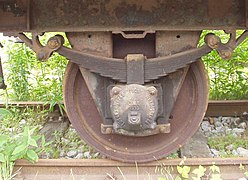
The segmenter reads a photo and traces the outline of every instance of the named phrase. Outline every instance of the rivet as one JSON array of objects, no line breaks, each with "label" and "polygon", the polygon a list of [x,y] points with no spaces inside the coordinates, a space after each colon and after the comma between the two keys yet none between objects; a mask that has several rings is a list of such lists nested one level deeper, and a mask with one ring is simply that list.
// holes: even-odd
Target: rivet
[{"label": "rivet", "polygon": [[121,89],[118,87],[113,87],[112,90],[112,92],[114,95],[118,95],[120,93]]},{"label": "rivet", "polygon": [[111,134],[112,132],[112,128],[106,128],[105,133],[107,134]]},{"label": "rivet", "polygon": [[150,94],[151,95],[155,95],[157,93],[157,89],[154,87],[149,87],[148,90]]}]

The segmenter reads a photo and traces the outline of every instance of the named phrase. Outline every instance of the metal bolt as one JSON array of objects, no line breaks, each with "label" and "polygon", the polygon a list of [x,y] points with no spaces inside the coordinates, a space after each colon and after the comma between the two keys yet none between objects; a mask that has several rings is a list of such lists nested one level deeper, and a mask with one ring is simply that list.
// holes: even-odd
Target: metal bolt
[{"label": "metal bolt", "polygon": [[208,45],[210,47],[213,49],[219,48],[218,47],[218,43],[219,45],[220,41],[219,37],[213,34],[209,34],[205,37],[205,41]]},{"label": "metal bolt", "polygon": [[112,94],[114,95],[118,95],[120,93],[121,89],[122,88],[117,87],[113,87],[112,90]]},{"label": "metal bolt", "polygon": [[56,36],[55,36],[49,39],[47,44],[49,48],[54,49],[59,48],[63,43],[62,44],[63,40],[63,37],[58,35]]},{"label": "metal bolt", "polygon": [[167,133],[167,128],[163,126],[162,125],[159,129],[160,133]]},{"label": "metal bolt", "polygon": [[48,44],[49,48],[54,49],[58,47],[59,45],[59,41],[58,43],[57,39],[50,39],[48,42]]},{"label": "metal bolt", "polygon": [[105,133],[107,134],[111,134],[112,132],[112,128],[108,127],[110,128],[106,128]]},{"label": "metal bolt", "polygon": [[230,59],[232,55],[232,52],[228,50],[224,50],[220,51],[220,56],[224,59]]},{"label": "metal bolt", "polygon": [[148,90],[151,96],[152,95],[156,95],[157,93],[157,89],[156,88],[152,86],[153,87],[149,87]]}]

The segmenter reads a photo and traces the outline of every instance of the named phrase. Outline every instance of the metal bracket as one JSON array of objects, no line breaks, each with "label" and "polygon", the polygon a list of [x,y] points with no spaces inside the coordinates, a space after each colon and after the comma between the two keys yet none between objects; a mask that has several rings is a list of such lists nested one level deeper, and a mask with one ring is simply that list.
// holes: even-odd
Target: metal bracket
[{"label": "metal bracket", "polygon": [[42,35],[42,32],[41,34],[37,33],[33,33],[32,35],[32,39],[27,38],[27,36],[22,33],[17,34],[17,36],[27,45],[34,51],[35,51],[37,55],[37,59],[38,59],[41,61],[45,61],[49,59],[49,58],[53,53],[55,51],[62,46],[64,42],[64,38],[60,35],[57,35],[50,38],[45,46],[44,46],[40,43],[39,36],[40,35]]},{"label": "metal bracket", "polygon": [[141,54],[130,54],[126,56],[127,68],[127,84],[144,84],[144,64],[145,56]]},{"label": "metal bracket", "polygon": [[212,49],[217,51],[221,58],[225,59],[226,60],[230,59],[232,56],[233,50],[246,38],[248,34],[247,29],[236,41],[236,30],[229,30],[231,31],[226,30],[225,32],[228,34],[230,34],[230,37],[227,43],[225,44],[222,43],[220,38],[214,34],[212,33],[207,34],[204,39],[207,45]]}]

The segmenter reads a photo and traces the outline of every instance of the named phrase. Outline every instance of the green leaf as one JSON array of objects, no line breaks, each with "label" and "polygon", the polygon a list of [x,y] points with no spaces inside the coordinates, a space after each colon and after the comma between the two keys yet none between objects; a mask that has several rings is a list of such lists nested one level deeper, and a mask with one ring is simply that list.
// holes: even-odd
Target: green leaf
[{"label": "green leaf", "polygon": [[243,174],[248,178],[248,171]]},{"label": "green leaf", "polygon": [[184,166],[183,168],[183,172],[188,173],[189,173],[191,168],[189,167],[191,166]]},{"label": "green leaf", "polygon": [[189,174],[185,172],[183,172],[182,175],[182,177],[188,179],[189,178]]},{"label": "green leaf", "polygon": [[21,144],[21,145],[16,147],[13,152],[12,155],[15,155],[20,153],[24,151],[27,147],[25,145]]},{"label": "green leaf", "polygon": [[6,160],[4,154],[0,153],[0,162],[4,163]]},{"label": "green leaf", "polygon": [[30,132],[28,127],[25,127],[24,130],[23,134],[22,132],[23,136],[29,137],[29,133],[30,135],[29,131]]},{"label": "green leaf", "polygon": [[182,177],[187,179],[188,178],[189,178],[190,167],[188,166],[183,166],[182,175]]},{"label": "green leaf", "polygon": [[204,176],[206,169],[205,167],[204,169],[204,167],[200,165],[197,169],[194,169],[192,173],[196,175],[197,175],[198,178],[200,178]]},{"label": "green leaf", "polygon": [[9,115],[11,115],[11,112],[8,110],[4,108],[0,108],[0,119],[4,118]]},{"label": "green leaf", "polygon": [[244,168],[243,164],[240,163],[239,169],[241,170],[245,170],[245,166]]},{"label": "green leaf", "polygon": [[179,174],[182,174],[183,168],[179,166],[177,166],[177,170]]},{"label": "green leaf", "polygon": [[18,159],[24,158],[23,157],[23,155],[15,154],[17,155],[13,155],[10,157],[10,161],[13,162],[17,160]]},{"label": "green leaf", "polygon": [[28,149],[27,154],[28,159],[29,159],[34,162],[37,162],[38,160],[38,156],[36,152],[34,150]]},{"label": "green leaf", "polygon": [[29,141],[29,145],[36,147],[38,147],[37,142],[32,138],[30,138]]},{"label": "green leaf", "polygon": [[0,147],[4,145],[9,139],[10,138],[6,135],[0,135]]},{"label": "green leaf", "polygon": [[214,165],[213,164],[210,168],[210,169],[213,173],[216,172],[220,173],[220,168],[218,166]]},{"label": "green leaf", "polygon": [[31,129],[29,133],[31,133],[28,135],[32,135],[37,128],[35,127]]},{"label": "green leaf", "polygon": [[10,143],[8,144],[7,145],[4,149],[3,155],[4,154],[8,156],[11,155],[14,150],[16,146],[16,144],[15,143],[11,144]]}]

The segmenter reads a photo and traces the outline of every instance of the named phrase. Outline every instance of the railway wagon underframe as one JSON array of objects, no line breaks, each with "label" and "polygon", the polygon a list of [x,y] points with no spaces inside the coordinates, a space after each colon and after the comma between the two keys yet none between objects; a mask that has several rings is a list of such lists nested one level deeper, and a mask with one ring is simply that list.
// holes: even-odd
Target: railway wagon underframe
[{"label": "railway wagon underframe", "polygon": [[[105,155],[113,159],[128,162],[144,162],[159,159],[179,148],[196,132],[206,111],[208,96],[208,81],[204,66],[200,58],[215,49],[223,59],[231,59],[233,50],[247,38],[248,16],[248,0],[142,0],[83,0],[0,0],[0,31],[6,35],[19,37],[25,44],[35,51],[39,60],[46,61],[55,52],[65,56],[69,61],[65,74],[63,91],[67,114],[71,122],[83,140]],[[211,30],[224,30],[230,37],[228,43],[222,43],[220,38],[212,33],[206,35],[204,45],[197,47],[201,32],[206,29]],[[64,47],[64,37],[57,35],[49,39],[46,45],[42,45],[38,38],[47,32],[65,32],[71,47]],[[236,30],[244,30],[240,36],[236,37]],[[23,32],[32,32],[32,38],[27,37]],[[0,81],[0,87],[5,88],[4,83]],[[0,77],[4,76],[0,67]]]}]

